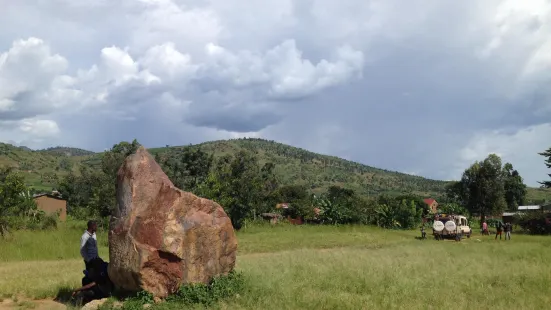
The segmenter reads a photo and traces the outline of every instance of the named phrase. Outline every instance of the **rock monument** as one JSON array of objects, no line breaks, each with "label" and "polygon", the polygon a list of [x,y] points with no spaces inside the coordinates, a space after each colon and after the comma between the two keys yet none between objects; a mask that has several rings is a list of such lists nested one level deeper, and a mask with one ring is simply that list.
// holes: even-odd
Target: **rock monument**
[{"label": "rock monument", "polygon": [[177,291],[182,284],[195,283],[207,283],[215,276],[229,273],[235,266],[237,246],[237,240],[230,220],[220,205],[210,200],[198,197],[191,193],[176,188],[145,148],[140,147],[135,154],[128,156],[117,173],[117,206],[111,218],[109,233],[109,249],[110,253],[109,274],[110,278],[116,286],[129,291],[145,290],[157,297],[165,297]]}]

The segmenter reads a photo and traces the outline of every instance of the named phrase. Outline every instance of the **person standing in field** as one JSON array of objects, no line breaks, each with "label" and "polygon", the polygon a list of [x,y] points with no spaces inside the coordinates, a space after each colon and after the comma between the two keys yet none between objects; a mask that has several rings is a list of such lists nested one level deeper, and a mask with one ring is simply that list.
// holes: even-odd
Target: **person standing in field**
[{"label": "person standing in field", "polygon": [[488,228],[488,226],[485,220],[482,225],[482,235],[489,235]]},{"label": "person standing in field", "polygon": [[496,225],[496,233],[495,240],[497,240],[497,236],[499,235],[501,241],[502,238],[503,224],[501,221],[498,221]]},{"label": "person standing in field", "polygon": [[81,238],[80,247],[80,253],[85,262],[85,266],[86,270],[90,270],[90,262],[95,259],[99,257],[98,253],[96,232],[97,230],[97,223],[91,219],[87,224],[87,229],[83,234]]},{"label": "person standing in field", "polygon": [[512,226],[510,222],[507,222],[505,225],[505,233],[506,235],[505,240],[511,240],[511,236]]}]

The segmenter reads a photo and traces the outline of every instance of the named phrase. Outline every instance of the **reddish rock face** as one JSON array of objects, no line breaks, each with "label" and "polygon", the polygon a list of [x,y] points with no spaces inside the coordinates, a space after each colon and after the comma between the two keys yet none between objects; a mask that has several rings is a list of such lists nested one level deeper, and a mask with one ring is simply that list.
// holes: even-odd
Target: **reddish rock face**
[{"label": "reddish rock face", "polygon": [[128,157],[118,171],[117,182],[117,206],[110,221],[109,242],[110,259],[109,266],[109,276],[115,285],[129,291],[147,290],[157,297],[165,297],[177,291],[180,285],[190,283],[207,283],[215,276],[229,273],[235,266],[237,242],[231,222],[221,206],[214,202],[176,188],[164,173],[161,168],[144,148],[140,147],[136,153]]}]

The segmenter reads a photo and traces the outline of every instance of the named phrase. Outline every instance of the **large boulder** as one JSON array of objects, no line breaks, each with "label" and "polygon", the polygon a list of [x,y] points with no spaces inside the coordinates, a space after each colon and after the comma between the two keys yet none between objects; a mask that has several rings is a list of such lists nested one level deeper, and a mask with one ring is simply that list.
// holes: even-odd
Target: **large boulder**
[{"label": "large boulder", "polygon": [[109,236],[109,276],[116,286],[129,291],[147,290],[157,297],[165,297],[177,291],[182,284],[195,283],[207,283],[215,276],[229,273],[235,267],[237,241],[230,219],[219,204],[176,188],[145,148],[140,147],[135,154],[128,156],[117,173],[117,206],[111,218]]}]

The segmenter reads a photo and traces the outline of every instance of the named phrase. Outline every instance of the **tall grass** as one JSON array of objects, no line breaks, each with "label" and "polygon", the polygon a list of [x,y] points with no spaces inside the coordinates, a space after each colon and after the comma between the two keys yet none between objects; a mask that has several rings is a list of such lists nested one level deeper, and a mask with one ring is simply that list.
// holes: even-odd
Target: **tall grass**
[{"label": "tall grass", "polygon": [[[60,223],[58,229],[54,230],[34,231],[14,231],[4,239],[0,239],[0,263],[14,261],[59,260],[76,259],[80,258],[79,250],[80,238],[86,228],[86,223],[79,221],[71,221],[64,223]],[[97,234],[100,256],[107,257],[107,232],[101,229]]]},{"label": "tall grass", "polygon": [[[213,308],[228,309],[428,309],[471,308],[545,309],[551,302],[551,265],[548,261],[551,256],[551,238],[514,235],[512,241],[495,241],[492,236],[478,236],[459,242],[415,239],[417,231],[392,231],[362,226],[324,227],[319,226],[249,226],[238,233],[239,249],[237,267],[245,276],[245,291],[239,296],[217,303]],[[12,241],[0,241],[0,291],[3,295],[24,294],[30,297],[52,297],[60,288],[77,286],[80,280],[83,264],[78,254],[78,240],[84,228],[67,225],[56,232],[16,234]],[[165,303],[151,309],[178,309],[181,305]],[[103,256],[107,254],[105,234],[100,232],[98,236],[104,242],[101,249]],[[16,250],[11,254],[5,254],[6,249]]]}]

